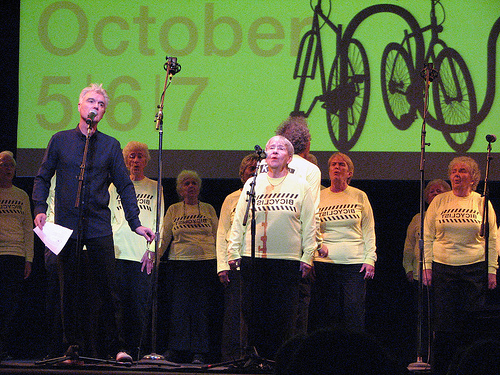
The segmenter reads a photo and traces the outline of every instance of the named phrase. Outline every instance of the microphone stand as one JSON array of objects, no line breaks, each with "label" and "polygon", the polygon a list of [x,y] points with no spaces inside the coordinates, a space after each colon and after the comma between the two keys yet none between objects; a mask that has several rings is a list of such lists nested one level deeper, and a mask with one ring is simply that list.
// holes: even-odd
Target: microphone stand
[{"label": "microphone stand", "polygon": [[[260,147],[255,146],[258,157],[259,157],[256,168],[256,172],[250,185],[251,187],[248,193],[249,198],[247,202],[246,212],[243,221],[243,226],[247,225],[249,210],[251,207],[252,213],[250,230],[251,228],[251,248],[250,267],[252,271],[251,274],[250,305],[249,320],[255,320],[254,311],[255,285],[255,269],[256,247],[255,241],[256,233],[256,217],[255,196],[255,192],[257,173],[260,169],[260,162],[265,158],[265,154]],[[263,369],[265,365],[272,365],[274,362],[261,357],[258,353],[255,344],[255,329],[248,329],[248,336],[249,344],[245,351],[245,356],[240,361],[244,363],[243,368],[251,368],[249,367]],[[255,323],[254,321],[248,325],[255,328]]]},{"label": "microphone stand", "polygon": [[156,129],[159,135],[158,158],[157,202],[156,213],[155,242],[155,256],[154,265],[152,271],[152,304],[151,309],[152,313],[151,322],[151,348],[152,352],[141,359],[142,363],[162,364],[172,366],[181,366],[173,362],[166,361],[163,355],[156,353],[157,337],[157,311],[158,303],[157,299],[158,295],[158,273],[159,255],[160,223],[162,215],[161,209],[162,191],[162,155],[163,133],[163,110],[165,93],[171,82],[173,75],[179,72],[181,68],[177,61],[176,57],[166,57],[167,62],[163,65],[166,72],[166,77],[164,87],[158,107],[158,112],[155,116]]},{"label": "microphone stand", "polygon": [[493,137],[487,136],[488,143],[487,150],[487,156],[485,177],[484,181],[483,198],[484,196],[483,205],[483,213],[481,227],[480,232],[480,236],[484,238],[485,242],[485,259],[486,279],[488,283],[488,275],[489,253],[490,249],[489,248],[489,194],[488,184],[489,172],[490,161],[492,160],[491,153],[491,144],[497,139]]},{"label": "microphone stand", "polygon": [[250,306],[248,319],[251,321],[247,324],[248,330],[248,346],[245,348],[243,357],[237,360],[202,366],[202,369],[210,369],[228,365],[238,366],[237,365],[243,364],[242,369],[257,368],[261,370],[265,368],[265,365],[271,365],[275,362],[264,358],[260,357],[254,344],[255,344],[254,316],[255,277],[255,272],[254,267],[256,250],[255,252],[256,220],[255,193],[256,179],[262,159],[265,159],[265,154],[259,146],[255,146],[258,159],[256,167],[256,171],[250,184],[250,191],[246,192],[248,196],[246,209],[242,224],[243,226],[247,225],[250,209],[252,213],[250,221],[251,246],[250,269]]},{"label": "microphone stand", "polygon": [[[419,259],[418,301],[417,341],[417,358],[416,362],[409,364],[407,368],[411,371],[431,370],[430,363],[423,362],[422,351],[422,336],[423,314],[423,279],[424,251],[424,227],[425,205],[424,188],[425,190],[425,175],[424,171],[425,167],[425,147],[431,144],[425,142],[426,132],[426,120],[428,108],[429,96],[429,88],[430,84],[437,76],[438,72],[433,69],[433,64],[429,63],[424,65],[421,75],[425,80],[424,97],[423,119],[421,135],[420,173],[420,227],[419,250],[420,254]],[[428,353],[427,361],[430,357],[430,339],[431,335],[429,334],[429,339]],[[429,326],[429,332],[430,330],[430,323]]]}]

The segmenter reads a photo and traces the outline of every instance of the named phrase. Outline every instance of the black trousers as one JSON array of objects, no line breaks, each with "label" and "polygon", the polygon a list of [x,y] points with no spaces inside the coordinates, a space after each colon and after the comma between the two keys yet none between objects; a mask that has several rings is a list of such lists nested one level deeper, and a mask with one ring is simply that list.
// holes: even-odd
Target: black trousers
[{"label": "black trousers", "polygon": [[4,351],[8,351],[15,340],[15,334],[14,330],[16,317],[18,311],[22,290],[22,285],[24,277],[25,262],[25,258],[21,256],[9,255],[0,255],[0,343],[0,354]]},{"label": "black trousers", "polygon": [[365,314],[366,282],[364,279],[364,273],[359,272],[363,264],[332,264],[324,262],[315,262],[315,272],[316,278],[312,288],[311,296],[310,329],[311,331],[330,326],[342,326],[354,332],[365,332]]},{"label": "black trousers", "polygon": [[299,297],[299,286],[301,275],[299,268],[301,262],[288,260],[255,258],[253,265],[250,258],[243,256],[241,265],[242,285],[242,303],[243,315],[248,328],[248,338],[249,344],[257,349],[259,355],[268,359],[273,359],[277,351],[283,343],[295,334],[295,327]]},{"label": "black trousers", "polygon": [[221,361],[232,361],[240,358],[243,350],[247,345],[247,340],[246,327],[243,322],[241,310],[241,272],[238,270],[233,271],[229,271],[229,283],[224,290],[224,309],[223,326],[221,348]]},{"label": "black trousers", "polygon": [[210,351],[209,318],[211,297],[214,293],[213,289],[218,283],[215,260],[177,261],[168,261],[169,269],[172,274],[172,302],[168,343],[168,348],[177,351],[185,351],[193,353],[206,354]]},{"label": "black trousers", "polygon": [[432,277],[434,338],[432,366],[434,374],[438,375],[447,373],[450,364],[455,354],[469,345],[472,341],[475,334],[471,329],[474,313],[483,307],[485,303],[487,287],[487,271],[483,262],[470,265],[458,266],[451,266],[433,262]]},{"label": "black trousers", "polygon": [[434,262],[432,270],[432,284],[434,300],[434,330],[446,332],[464,332],[468,330],[468,325],[470,322],[471,314],[484,306],[486,297],[487,285],[487,276],[485,266],[483,262],[470,265],[458,266],[450,266]]},{"label": "black trousers", "polygon": [[[61,285],[63,333],[63,341],[66,346],[75,345],[80,346],[80,354],[103,357],[109,355],[113,356],[124,347],[123,340],[119,339],[117,324],[117,313],[119,309],[115,270],[115,259],[113,237],[109,236],[84,240],[77,249],[77,240],[71,238],[58,256],[59,277]],[[87,250],[81,250],[84,244]]]}]

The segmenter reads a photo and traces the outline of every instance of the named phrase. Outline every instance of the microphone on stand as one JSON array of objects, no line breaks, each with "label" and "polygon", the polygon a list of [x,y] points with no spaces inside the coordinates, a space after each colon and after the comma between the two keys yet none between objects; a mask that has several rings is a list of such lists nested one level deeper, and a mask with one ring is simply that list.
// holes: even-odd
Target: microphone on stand
[{"label": "microphone on stand", "polygon": [[489,232],[488,223],[488,212],[487,207],[489,194],[488,189],[488,179],[491,159],[491,152],[492,148],[491,144],[496,141],[496,136],[492,134],[487,134],[486,139],[487,143],[488,141],[487,152],[486,171],[484,181],[484,187],[482,196],[485,197],[483,209],[484,214],[483,216],[479,235],[487,240],[485,242],[485,247],[486,255],[485,259],[488,259],[488,250],[489,252],[488,245]]},{"label": "microphone on stand", "polygon": [[91,110],[88,114],[86,121],[86,123],[90,126],[91,126],[93,122],[95,117],[97,116],[97,112],[95,110]]},{"label": "microphone on stand", "polygon": [[422,78],[427,80],[427,78],[429,82],[432,82],[438,75],[438,71],[433,67],[433,63],[426,63],[420,74]]},{"label": "microphone on stand", "polygon": [[487,135],[486,136],[486,141],[490,143],[494,143],[496,140],[497,139],[495,135],[491,134]]},{"label": "microphone on stand", "polygon": [[169,72],[170,78],[181,71],[181,66],[177,61],[177,57],[172,57],[166,56],[166,58],[167,62],[164,65],[164,70],[169,70]]},{"label": "microphone on stand", "polygon": [[258,145],[257,144],[254,148],[257,155],[260,159],[265,159],[267,156],[266,152]]}]

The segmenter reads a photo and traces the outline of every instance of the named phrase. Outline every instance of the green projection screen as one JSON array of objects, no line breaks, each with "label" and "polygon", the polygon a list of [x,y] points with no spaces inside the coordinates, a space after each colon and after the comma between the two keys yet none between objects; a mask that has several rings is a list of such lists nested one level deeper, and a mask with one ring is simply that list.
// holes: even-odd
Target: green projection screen
[{"label": "green projection screen", "polygon": [[[142,0],[138,2],[22,0],[20,26],[18,157],[20,175],[35,175],[49,138],[58,131],[75,127],[78,121],[77,103],[80,90],[92,82],[103,83],[111,98],[106,115],[99,125],[100,130],[117,138],[123,146],[130,140],[146,142],[154,154],[148,172],[154,177],[159,138],[155,125],[155,116],[166,78],[166,56],[175,57],[182,68],[173,78],[165,93],[162,151],[165,177],[173,177],[184,168],[197,169],[203,177],[235,178],[240,160],[258,144],[263,146],[279,124],[292,112],[307,114],[312,137],[311,151],[317,156],[325,179],[327,158],[334,150],[348,152],[355,162],[357,179],[418,179],[427,61],[440,73],[429,85],[428,108],[426,119],[426,172],[429,177],[443,177],[447,163],[453,155],[469,153],[482,163],[487,149],[486,135],[498,133],[500,113],[496,84],[499,78],[497,52],[500,27],[500,0],[441,0],[431,13],[431,0],[355,1],[322,1],[316,31],[303,38],[312,28],[313,12],[309,0],[167,1]],[[426,29],[434,15],[438,41]],[[491,179],[500,179],[497,168],[492,171]]]}]

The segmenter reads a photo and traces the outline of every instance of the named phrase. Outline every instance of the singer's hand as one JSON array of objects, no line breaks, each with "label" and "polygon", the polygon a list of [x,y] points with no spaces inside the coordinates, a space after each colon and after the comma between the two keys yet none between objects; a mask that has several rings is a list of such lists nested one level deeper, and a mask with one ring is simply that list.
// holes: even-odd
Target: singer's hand
[{"label": "singer's hand", "polygon": [[367,280],[372,279],[374,278],[375,268],[375,267],[369,264],[363,263],[362,268],[361,266],[360,272],[366,271],[365,272],[364,279]]},{"label": "singer's hand", "polygon": [[228,263],[230,267],[231,270],[236,270],[240,267],[241,263],[241,258],[239,258],[235,260],[230,260]]},{"label": "singer's hand", "polygon": [[44,213],[40,213],[38,214],[37,214],[34,220],[34,224],[41,230],[42,230],[44,225],[45,225],[46,219],[46,214]]},{"label": "singer's hand", "polygon": [[143,271],[144,273],[145,268],[148,275],[151,274],[155,261],[155,255],[154,251],[146,250],[141,260],[142,265],[141,270],[142,273]]},{"label": "singer's hand", "polygon": [[30,276],[32,269],[32,262],[26,261],[25,264],[24,275],[24,279],[26,279]]},{"label": "singer's hand", "polygon": [[145,237],[148,242],[153,242],[151,241],[155,240],[155,235],[153,231],[149,228],[142,226],[140,226],[135,229],[135,231],[136,233],[144,237]]},{"label": "singer's hand", "polygon": [[497,287],[496,274],[494,273],[488,273],[488,288],[491,290],[495,289]]},{"label": "singer's hand", "polygon": [[328,255],[328,249],[326,245],[324,244],[322,244],[320,248],[318,250],[318,255],[323,258],[327,257]]},{"label": "singer's hand", "polygon": [[423,275],[422,273],[423,281],[422,279],[423,285],[427,286],[431,286],[432,282],[432,270],[430,269],[426,269],[424,270],[423,271]]},{"label": "singer's hand", "polygon": [[302,276],[302,278],[307,278],[311,273],[313,269],[314,268],[310,265],[304,262],[300,262],[300,269]]},{"label": "singer's hand", "polygon": [[229,278],[228,273],[229,275],[229,271],[225,270],[224,270],[220,272],[219,271],[218,275],[220,282],[226,287],[228,286],[230,281]]}]

